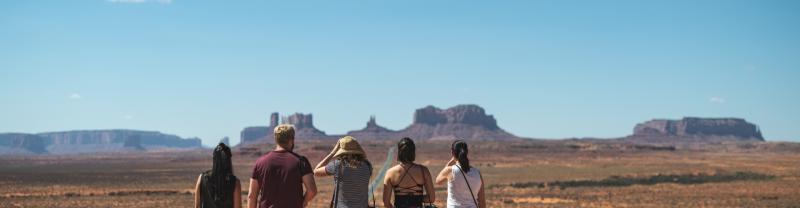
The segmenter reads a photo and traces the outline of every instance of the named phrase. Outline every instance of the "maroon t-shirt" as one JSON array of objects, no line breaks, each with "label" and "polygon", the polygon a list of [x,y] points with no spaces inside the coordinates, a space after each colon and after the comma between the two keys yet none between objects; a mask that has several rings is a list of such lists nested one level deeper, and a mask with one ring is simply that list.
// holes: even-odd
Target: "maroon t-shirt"
[{"label": "maroon t-shirt", "polygon": [[301,155],[288,151],[283,150],[279,151],[271,151],[261,157],[257,160],[251,177],[259,182],[260,191],[259,208],[301,208],[303,203],[303,191],[302,176],[312,173],[312,169],[307,159]]}]

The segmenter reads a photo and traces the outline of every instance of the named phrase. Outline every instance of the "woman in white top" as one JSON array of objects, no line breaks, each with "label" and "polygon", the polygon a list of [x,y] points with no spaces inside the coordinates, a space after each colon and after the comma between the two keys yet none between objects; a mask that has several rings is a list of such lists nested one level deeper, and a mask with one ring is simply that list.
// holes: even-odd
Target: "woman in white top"
[{"label": "woman in white top", "polygon": [[452,143],[451,148],[451,154],[452,156],[450,160],[438,175],[436,179],[436,183],[441,185],[447,182],[448,193],[447,200],[447,208],[486,208],[486,202],[484,192],[483,179],[478,169],[469,165],[467,144],[464,141],[458,140]]}]

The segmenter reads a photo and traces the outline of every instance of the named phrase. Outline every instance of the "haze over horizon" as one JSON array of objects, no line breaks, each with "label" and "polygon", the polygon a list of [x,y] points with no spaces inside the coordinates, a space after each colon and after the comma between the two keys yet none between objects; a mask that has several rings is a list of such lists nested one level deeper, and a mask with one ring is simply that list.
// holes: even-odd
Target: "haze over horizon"
[{"label": "haze over horizon", "polygon": [[459,104],[477,104],[496,117],[499,127],[518,136],[538,138],[617,137],[631,134],[634,124],[656,118],[707,117],[739,117],[760,126],[767,141],[800,141],[800,58],[800,1],[689,1],[645,2],[509,1],[505,2],[439,1],[367,2],[345,1],[246,1],[234,2],[169,0],[116,0],[40,1],[12,0],[0,2],[0,122],[0,132],[37,132],[91,129],[124,129],[153,130],[185,137],[200,137],[207,146],[228,135],[235,144],[243,127],[268,125],[269,114],[313,113],[315,126],[331,135],[363,128],[370,115],[376,115],[378,124],[397,131],[411,123],[414,110],[431,104],[444,109]]}]

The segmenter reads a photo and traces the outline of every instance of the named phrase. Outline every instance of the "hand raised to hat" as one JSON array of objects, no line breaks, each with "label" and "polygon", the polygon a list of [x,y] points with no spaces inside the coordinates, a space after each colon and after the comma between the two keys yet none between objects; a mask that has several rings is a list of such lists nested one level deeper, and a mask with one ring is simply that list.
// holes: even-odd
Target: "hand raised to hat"
[{"label": "hand raised to hat", "polygon": [[336,142],[336,143],[331,153],[329,154],[333,155],[334,154],[341,148],[340,143],[341,142]]},{"label": "hand raised to hat", "polygon": [[334,147],[331,152],[320,161],[314,169],[314,172],[315,176],[324,176],[329,174],[325,171],[325,167],[333,158],[336,152],[341,148],[339,142],[336,142],[335,146]]}]

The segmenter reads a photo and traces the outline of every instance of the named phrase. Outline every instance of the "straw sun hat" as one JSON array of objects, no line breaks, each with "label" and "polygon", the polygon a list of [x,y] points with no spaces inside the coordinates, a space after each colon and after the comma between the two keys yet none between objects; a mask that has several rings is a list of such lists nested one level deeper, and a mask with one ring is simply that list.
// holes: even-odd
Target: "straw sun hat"
[{"label": "straw sun hat", "polygon": [[348,136],[346,136],[338,140],[339,150],[334,154],[334,158],[335,157],[345,154],[354,154],[366,156],[364,151],[354,137]]}]

